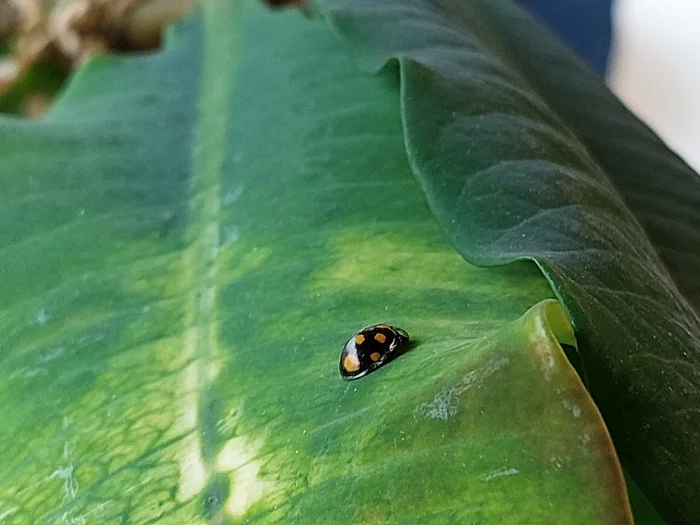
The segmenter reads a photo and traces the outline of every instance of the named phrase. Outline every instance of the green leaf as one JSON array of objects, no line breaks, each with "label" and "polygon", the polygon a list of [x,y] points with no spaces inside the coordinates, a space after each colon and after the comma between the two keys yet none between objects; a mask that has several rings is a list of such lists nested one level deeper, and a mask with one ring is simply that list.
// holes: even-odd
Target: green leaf
[{"label": "green leaf", "polygon": [[[0,273],[1,397],[5,409],[0,434],[0,516],[8,523],[361,523],[535,522],[584,524],[631,523],[626,491],[609,437],[595,406],[558,344],[575,344],[571,325],[544,278],[530,261],[490,269],[468,265],[447,243],[410,171],[404,148],[395,75],[360,75],[323,21],[268,13],[254,3],[204,2],[203,12],[171,32],[165,51],[131,58],[100,57],[81,70],[52,111],[41,123],[0,120],[3,196]],[[406,354],[360,381],[341,382],[337,367],[341,347],[357,328],[373,322],[391,322],[408,330],[414,342]]]},{"label": "green leaf", "polygon": [[697,313],[700,283],[696,269],[700,245],[700,179],[609,93],[601,81],[510,1],[455,1],[390,0],[380,5],[370,0],[326,0],[327,13],[337,30],[372,71],[393,59],[398,63],[407,154],[437,218],[461,254],[472,263],[490,265],[525,259],[535,260],[570,313],[577,333],[590,389],[605,416],[623,460],[643,489],[674,522],[700,523],[700,512],[695,487],[700,476],[700,442],[695,437],[700,426],[700,319]]}]

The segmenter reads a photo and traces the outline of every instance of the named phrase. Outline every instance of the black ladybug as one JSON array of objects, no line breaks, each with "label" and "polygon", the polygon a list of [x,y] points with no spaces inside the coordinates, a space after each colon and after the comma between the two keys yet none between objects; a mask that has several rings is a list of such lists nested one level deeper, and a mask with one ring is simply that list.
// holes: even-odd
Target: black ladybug
[{"label": "black ladybug", "polygon": [[350,380],[356,379],[364,376],[380,367],[391,359],[395,355],[397,350],[406,344],[410,340],[408,335],[403,329],[383,324],[367,326],[355,334],[345,345],[341,354],[339,366],[340,374],[343,379]]}]

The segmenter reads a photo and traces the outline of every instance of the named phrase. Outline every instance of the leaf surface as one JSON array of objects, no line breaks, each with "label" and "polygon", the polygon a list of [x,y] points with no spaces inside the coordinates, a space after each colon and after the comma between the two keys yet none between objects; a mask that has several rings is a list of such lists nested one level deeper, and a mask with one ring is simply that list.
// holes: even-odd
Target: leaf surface
[{"label": "leaf surface", "polygon": [[700,178],[672,153],[610,94],[601,81],[510,1],[392,0],[378,4],[369,0],[325,0],[327,16],[364,65],[374,72],[389,62],[398,64],[407,155],[436,217],[460,253],[472,263],[490,265],[531,258],[538,264],[571,316],[579,339],[588,385],[610,428],[622,458],[645,492],[674,522],[700,523],[700,512],[695,487],[700,476],[700,443],[695,437],[700,426],[700,320],[697,313],[700,280],[695,269],[700,246]]},{"label": "leaf surface", "polygon": [[[406,160],[395,75],[360,75],[326,25],[294,14],[272,15],[253,3],[205,2],[201,13],[172,31],[165,51],[133,58],[104,57],[93,61],[79,73],[51,113],[40,123],[0,120],[2,176],[0,307],[0,394],[5,408],[0,436],[0,518],[11,524],[88,523],[417,523],[480,522],[521,523],[524,515],[540,523],[630,523],[626,492],[612,446],[600,416],[558,343],[575,344],[571,325],[536,267],[527,261],[492,269],[468,265],[445,241]],[[360,326],[384,321],[406,328],[415,342],[409,352],[366,378],[352,383],[340,381],[337,361],[343,344]]]}]

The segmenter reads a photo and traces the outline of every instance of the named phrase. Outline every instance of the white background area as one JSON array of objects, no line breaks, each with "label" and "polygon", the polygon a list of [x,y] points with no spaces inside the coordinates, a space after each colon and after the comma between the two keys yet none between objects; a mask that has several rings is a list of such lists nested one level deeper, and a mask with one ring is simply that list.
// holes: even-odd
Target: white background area
[{"label": "white background area", "polygon": [[654,130],[664,141],[696,170],[700,172],[700,0],[616,0],[613,9],[614,39],[608,75],[608,84],[621,100]]}]

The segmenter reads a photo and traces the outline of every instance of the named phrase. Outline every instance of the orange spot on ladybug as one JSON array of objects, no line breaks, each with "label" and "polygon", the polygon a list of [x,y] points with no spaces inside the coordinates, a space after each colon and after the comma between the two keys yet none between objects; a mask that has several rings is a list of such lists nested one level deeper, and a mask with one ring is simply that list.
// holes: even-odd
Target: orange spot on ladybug
[{"label": "orange spot on ladybug", "polygon": [[346,371],[351,372],[357,372],[360,368],[360,363],[358,358],[354,355],[347,355],[343,361],[343,366]]},{"label": "orange spot on ladybug", "polygon": [[380,361],[378,360],[382,357],[381,356],[378,352],[374,352],[370,354],[370,357],[373,362]]},{"label": "orange spot on ladybug", "polygon": [[385,335],[381,333],[377,333],[374,335],[374,339],[378,342],[382,344],[386,342],[386,338],[387,339]]},{"label": "orange spot on ladybug", "polygon": [[362,334],[358,334],[354,339],[356,344],[358,345],[362,344],[365,340],[365,336]]}]

